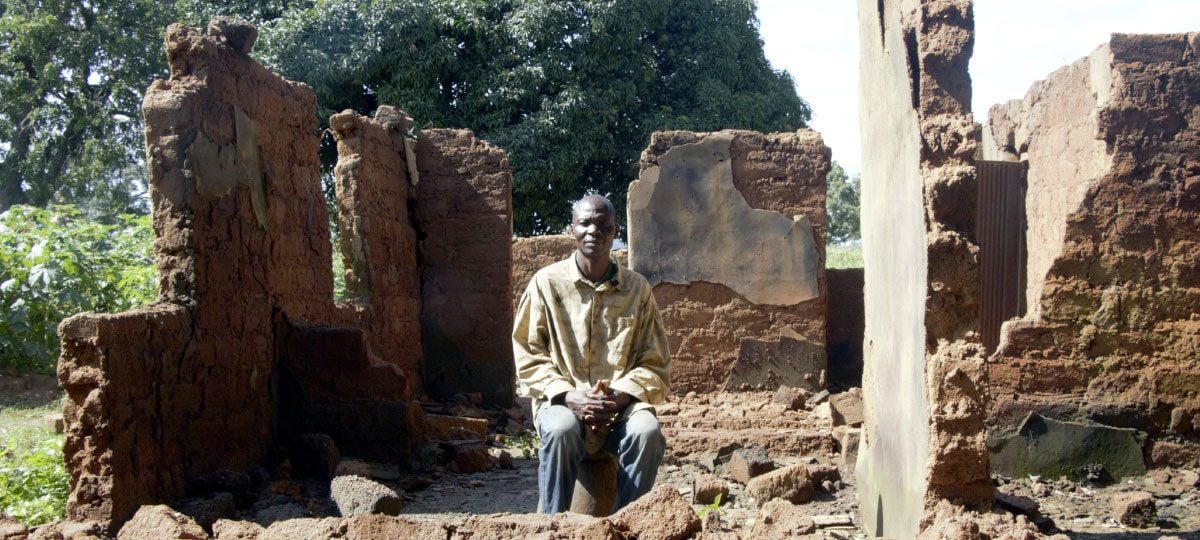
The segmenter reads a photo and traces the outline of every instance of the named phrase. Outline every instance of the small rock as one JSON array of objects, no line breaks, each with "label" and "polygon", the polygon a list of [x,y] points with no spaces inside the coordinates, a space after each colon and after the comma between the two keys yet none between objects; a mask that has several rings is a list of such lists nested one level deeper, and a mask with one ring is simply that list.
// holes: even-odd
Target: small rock
[{"label": "small rock", "polygon": [[286,503],[267,507],[257,511],[252,518],[254,522],[265,527],[269,527],[272,523],[294,519],[311,517],[311,514],[303,507],[293,502]]},{"label": "small rock", "polygon": [[231,518],[235,516],[236,511],[234,498],[232,494],[225,492],[221,492],[201,497],[185,499],[176,502],[171,506],[176,510],[192,518],[205,530],[211,532],[214,524],[217,520]]},{"label": "small rock", "polygon": [[854,525],[852,516],[848,514],[831,514],[827,515],[820,515],[812,516],[813,523],[818,527],[835,527],[852,526]]},{"label": "small rock", "polygon": [[372,469],[371,465],[362,461],[351,459],[343,459],[338,464],[336,471],[336,476],[355,475],[370,478],[372,477],[371,471]]},{"label": "small rock", "polygon": [[487,471],[491,469],[493,464],[493,458],[488,451],[488,447],[477,441],[466,444],[452,444],[453,460],[450,465],[456,466],[458,472],[465,474]]},{"label": "small rock", "polygon": [[833,482],[825,480],[821,482],[822,489],[828,493],[833,493],[835,490]]},{"label": "small rock", "polygon": [[247,521],[242,521],[222,519],[217,521],[213,525],[213,540],[257,540],[264,534],[265,528],[259,524]]},{"label": "small rock", "polygon": [[702,517],[702,530],[707,532],[712,531],[718,531],[722,529],[721,518],[720,513],[716,511],[709,511]]},{"label": "small rock", "polygon": [[402,497],[392,489],[380,483],[358,476],[337,476],[331,483],[331,497],[343,517],[361,514],[372,514],[399,515],[403,502]]},{"label": "small rock", "polygon": [[687,501],[676,489],[668,485],[658,485],[645,495],[636,500],[609,518],[617,530],[627,537],[634,537],[642,539],[681,540],[691,537],[702,531],[701,521]]},{"label": "small rock", "polygon": [[727,501],[729,496],[729,486],[725,481],[714,475],[701,473],[694,478],[693,485],[693,493],[694,501],[701,504],[712,504],[719,495],[722,501]]},{"label": "small rock", "polygon": [[757,447],[739,449],[733,452],[727,468],[728,473],[737,481],[746,485],[751,479],[775,469],[775,465],[764,448]]},{"label": "small rock", "polygon": [[515,468],[514,458],[508,451],[501,451],[497,457],[496,460],[498,468],[505,470],[514,470]]},{"label": "small rock", "polygon": [[229,493],[233,495],[236,505],[241,508],[245,508],[254,502],[256,495],[254,487],[254,482],[250,475],[244,472],[228,470],[220,470],[200,478],[189,485],[187,491],[188,497],[200,497],[215,493]]},{"label": "small rock", "polygon": [[997,491],[995,495],[996,504],[1006,511],[1014,514],[1023,515],[1034,518],[1040,515],[1040,508],[1039,503],[1030,498],[1018,495],[1005,493],[1001,491]]},{"label": "small rock", "polygon": [[164,505],[155,505],[151,506],[141,506],[130,521],[124,524],[117,535],[118,540],[159,540],[165,538],[184,540],[207,540],[210,536],[198,524],[189,517]]},{"label": "small rock", "polygon": [[1133,491],[1135,492],[1118,493],[1113,496],[1113,513],[1119,524],[1134,528],[1146,528],[1155,526],[1157,521],[1157,512],[1153,497],[1149,493],[1142,491]]},{"label": "small rock", "polygon": [[1048,485],[1042,482],[1036,482],[1030,485],[1031,492],[1038,497],[1047,497],[1050,493],[1050,489]]},{"label": "small rock", "polygon": [[780,386],[772,398],[772,402],[781,404],[788,410],[800,410],[805,408],[806,400],[808,396],[808,392],[802,389],[785,386]]},{"label": "small rock", "polygon": [[807,401],[807,405],[816,407],[814,406],[821,404],[828,398],[830,394],[828,390],[824,389],[812,395]]},{"label": "small rock", "polygon": [[838,468],[830,465],[808,465],[808,471],[814,483],[823,483],[827,481],[831,483],[840,479],[840,472]]},{"label": "small rock", "polygon": [[340,461],[339,451],[331,437],[322,433],[304,434],[297,437],[289,447],[289,455],[294,473],[318,478],[331,478],[336,475],[337,467]]},{"label": "small rock", "polygon": [[47,430],[57,434],[62,434],[64,431],[64,416],[60,413],[44,415],[43,420],[43,425]]},{"label": "small rock", "polygon": [[269,525],[262,536],[262,540],[321,540],[337,538],[341,537],[340,531],[342,522],[342,518],[297,518],[285,521],[278,521]]},{"label": "small rock", "polygon": [[861,389],[856,387],[849,390],[829,397],[829,402],[832,426],[846,425],[856,427],[861,425],[863,421],[863,410]]},{"label": "small rock", "polygon": [[28,526],[10,519],[4,516],[0,515],[0,540],[24,540],[29,535]]},{"label": "small rock", "polygon": [[756,500],[760,506],[773,499],[783,499],[798,504],[810,501],[815,494],[815,487],[807,467],[803,465],[794,465],[767,473],[752,479],[747,485],[745,491],[746,495]]},{"label": "small rock", "polygon": [[786,501],[780,500],[772,500],[763,504],[759,511],[758,516],[748,538],[776,539],[799,538],[815,532],[816,527],[812,519],[805,515],[803,510]]}]

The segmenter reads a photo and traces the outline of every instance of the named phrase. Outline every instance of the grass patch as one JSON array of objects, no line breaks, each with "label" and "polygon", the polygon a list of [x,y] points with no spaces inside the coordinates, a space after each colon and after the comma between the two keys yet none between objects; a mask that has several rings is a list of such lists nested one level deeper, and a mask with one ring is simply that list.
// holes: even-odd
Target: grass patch
[{"label": "grass patch", "polygon": [[38,525],[64,518],[69,481],[62,453],[63,436],[45,428],[42,423],[43,416],[61,411],[61,399],[40,403],[30,403],[26,401],[0,398],[0,512],[28,525]]},{"label": "grass patch", "polygon": [[863,260],[862,246],[859,242],[854,244],[834,245],[827,245],[826,250],[826,269],[860,268],[864,267]]}]

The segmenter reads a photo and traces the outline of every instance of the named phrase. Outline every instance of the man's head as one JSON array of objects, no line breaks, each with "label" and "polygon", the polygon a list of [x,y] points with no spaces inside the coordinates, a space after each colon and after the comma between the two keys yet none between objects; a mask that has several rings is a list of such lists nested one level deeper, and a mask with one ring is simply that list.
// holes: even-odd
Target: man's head
[{"label": "man's head", "polygon": [[598,194],[592,194],[584,197],[573,204],[570,231],[576,248],[585,258],[599,262],[606,262],[617,232],[617,228],[614,207],[608,199]]}]

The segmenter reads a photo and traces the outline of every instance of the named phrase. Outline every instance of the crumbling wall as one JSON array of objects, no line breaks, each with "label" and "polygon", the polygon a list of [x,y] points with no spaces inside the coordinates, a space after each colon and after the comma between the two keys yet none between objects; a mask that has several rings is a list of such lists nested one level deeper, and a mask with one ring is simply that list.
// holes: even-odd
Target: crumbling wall
[{"label": "crumbling wall", "polygon": [[[464,362],[479,362],[494,403],[511,403],[512,365],[506,333],[495,334],[495,345],[475,338],[509,318],[510,175],[502,152],[460,131],[425,131],[426,189],[415,194],[410,181],[417,162],[402,113],[383,106],[373,121],[347,112],[330,120],[341,157],[336,173],[344,255],[352,299],[334,305],[329,220],[320,180],[315,95],[307,86],[281,78],[248,58],[257,31],[247,23],[218,17],[205,31],[172,24],[165,34],[171,79],[153,83],[143,100],[159,294],[156,304],[116,315],[81,313],[62,322],[58,377],[64,388],[65,456],[71,478],[70,519],[98,522],[115,531],[140,505],[169,502],[192,490],[260,463],[268,452],[318,434],[328,435],[345,454],[406,464],[424,432],[422,409],[410,398],[421,391],[417,371],[423,357],[421,320],[433,320],[443,343],[464,344]],[[409,207],[414,202],[426,202],[424,244]],[[417,284],[422,255],[429,264],[424,297]]]},{"label": "crumbling wall", "polygon": [[642,156],[640,179],[629,186],[629,266],[650,280],[667,329],[672,358],[672,390],[677,392],[759,388],[773,390],[781,384],[815,389],[824,387],[826,286],[824,274],[825,180],[830,164],[830,152],[817,133],[805,129],[795,133],[763,134],[745,131],[725,131],[716,133],[656,132]]},{"label": "crumbling wall", "polygon": [[513,401],[515,370],[509,333],[495,330],[512,326],[511,282],[512,254],[511,169],[504,151],[478,139],[468,130],[435,129],[422,131],[417,144],[417,164],[420,180],[416,187],[416,213],[420,236],[422,326],[425,358],[423,376],[427,393],[445,399],[460,393],[481,393],[488,402],[510,407]]},{"label": "crumbling wall", "polygon": [[973,159],[976,147],[970,104],[970,80],[967,69],[973,43],[973,17],[971,0],[860,0],[860,119],[863,136],[863,218],[865,333],[863,387],[865,422],[856,466],[863,523],[872,534],[896,537],[915,537],[923,514],[943,499],[989,505],[994,492],[988,476],[984,431],[986,379],[978,333],[978,249],[973,238],[976,180]]},{"label": "crumbling wall", "polygon": [[1047,271],[1062,249],[1068,214],[1079,206],[1089,185],[1112,166],[1105,142],[1098,138],[1097,111],[1107,101],[1111,83],[1111,54],[1105,45],[1090,56],[1055,71],[1046,80],[1035,83],[1023,100],[1014,100],[992,107],[984,145],[985,155],[998,161],[1027,161],[1026,220],[1027,225],[1026,300],[1030,317],[1036,317],[1040,309],[1041,293]]},{"label": "crumbling wall", "polygon": [[332,310],[332,278],[326,213],[319,183],[314,93],[307,86],[284,80],[246,57],[249,45],[236,36],[172,25],[166,35],[171,79],[153,83],[144,98],[150,193],[154,209],[155,247],[160,304],[117,315],[80,314],[63,322],[59,379],[66,389],[64,453],[71,471],[70,517],[110,523],[125,521],[140,504],[178,497],[188,482],[214,470],[242,468],[257,461],[272,440],[273,313],[279,309],[300,318],[320,320]]},{"label": "crumbling wall", "polygon": [[382,361],[402,368],[414,388],[421,388],[420,370],[423,353],[420,328],[420,277],[417,258],[417,234],[409,208],[414,189],[407,170],[412,142],[406,137],[411,120],[392,107],[384,106],[377,111],[375,121],[347,110],[330,118],[330,126],[338,145],[338,161],[334,171],[339,213],[340,240],[349,300],[344,305],[353,311],[356,325],[368,329],[372,348]]},{"label": "crumbling wall", "polygon": [[[1070,183],[1081,186],[1082,195],[1056,225],[1064,230],[1036,301],[1040,308],[1022,320],[1006,323],[990,369],[997,399],[991,418],[998,427],[1013,426],[1030,410],[1059,419],[1089,419],[1116,426],[1142,429],[1160,439],[1149,455],[1162,464],[1172,464],[1171,453],[1157,451],[1172,445],[1167,436],[1182,436],[1194,442],[1200,427],[1200,370],[1195,361],[1200,345],[1200,249],[1200,91],[1200,33],[1157,35],[1114,35],[1108,44],[1066,70],[1068,74],[1089,65],[1091,87],[1063,78],[1061,70],[1037,87],[1056,92],[1099,95],[1094,104],[1085,95],[1077,100],[1092,105],[1079,113],[1095,120],[1076,124],[1068,136],[1108,150],[1098,173],[1080,169]],[[997,141],[1020,138],[1008,131],[1022,125],[1027,133],[1032,187],[1036,153],[1045,133],[1062,130],[1030,114],[1014,115],[1015,106],[994,109],[991,127]]]},{"label": "crumbling wall", "polygon": [[565,234],[557,234],[513,239],[512,246],[512,302],[514,313],[519,304],[520,299],[533,276],[538,270],[548,265],[565,259],[573,253],[575,248],[572,238]]}]

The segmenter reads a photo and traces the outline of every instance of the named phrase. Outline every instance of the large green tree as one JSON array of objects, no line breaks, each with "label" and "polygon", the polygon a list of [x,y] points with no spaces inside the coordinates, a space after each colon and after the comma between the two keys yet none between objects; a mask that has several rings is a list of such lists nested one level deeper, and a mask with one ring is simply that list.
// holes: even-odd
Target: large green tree
[{"label": "large green tree", "polygon": [[135,208],[144,200],[137,195],[145,192],[142,168],[142,125],[140,119],[140,103],[144,90],[154,78],[166,75],[162,43],[163,27],[175,18],[171,5],[155,0],[0,0],[0,211],[21,202],[42,206],[54,202],[77,202],[109,214]]},{"label": "large green tree", "polygon": [[829,241],[835,244],[842,244],[861,239],[860,224],[860,176],[849,177],[843,168],[835,162],[827,175],[827,198],[826,203],[828,223],[828,233]]},{"label": "large green tree", "polygon": [[804,126],[811,113],[806,103],[796,95],[790,75],[772,69],[764,57],[752,0],[319,0],[310,7],[290,10],[263,28],[258,55],[288,77],[308,82],[317,91],[321,118],[348,107],[367,113],[382,103],[396,105],[413,115],[419,126],[467,127],[508,151],[514,170],[514,228],[523,235],[559,230],[568,220],[567,201],[591,190],[611,195],[623,207],[626,184],[636,176],[638,156],[653,131],[664,129],[710,130],[737,128],[787,132]]}]

